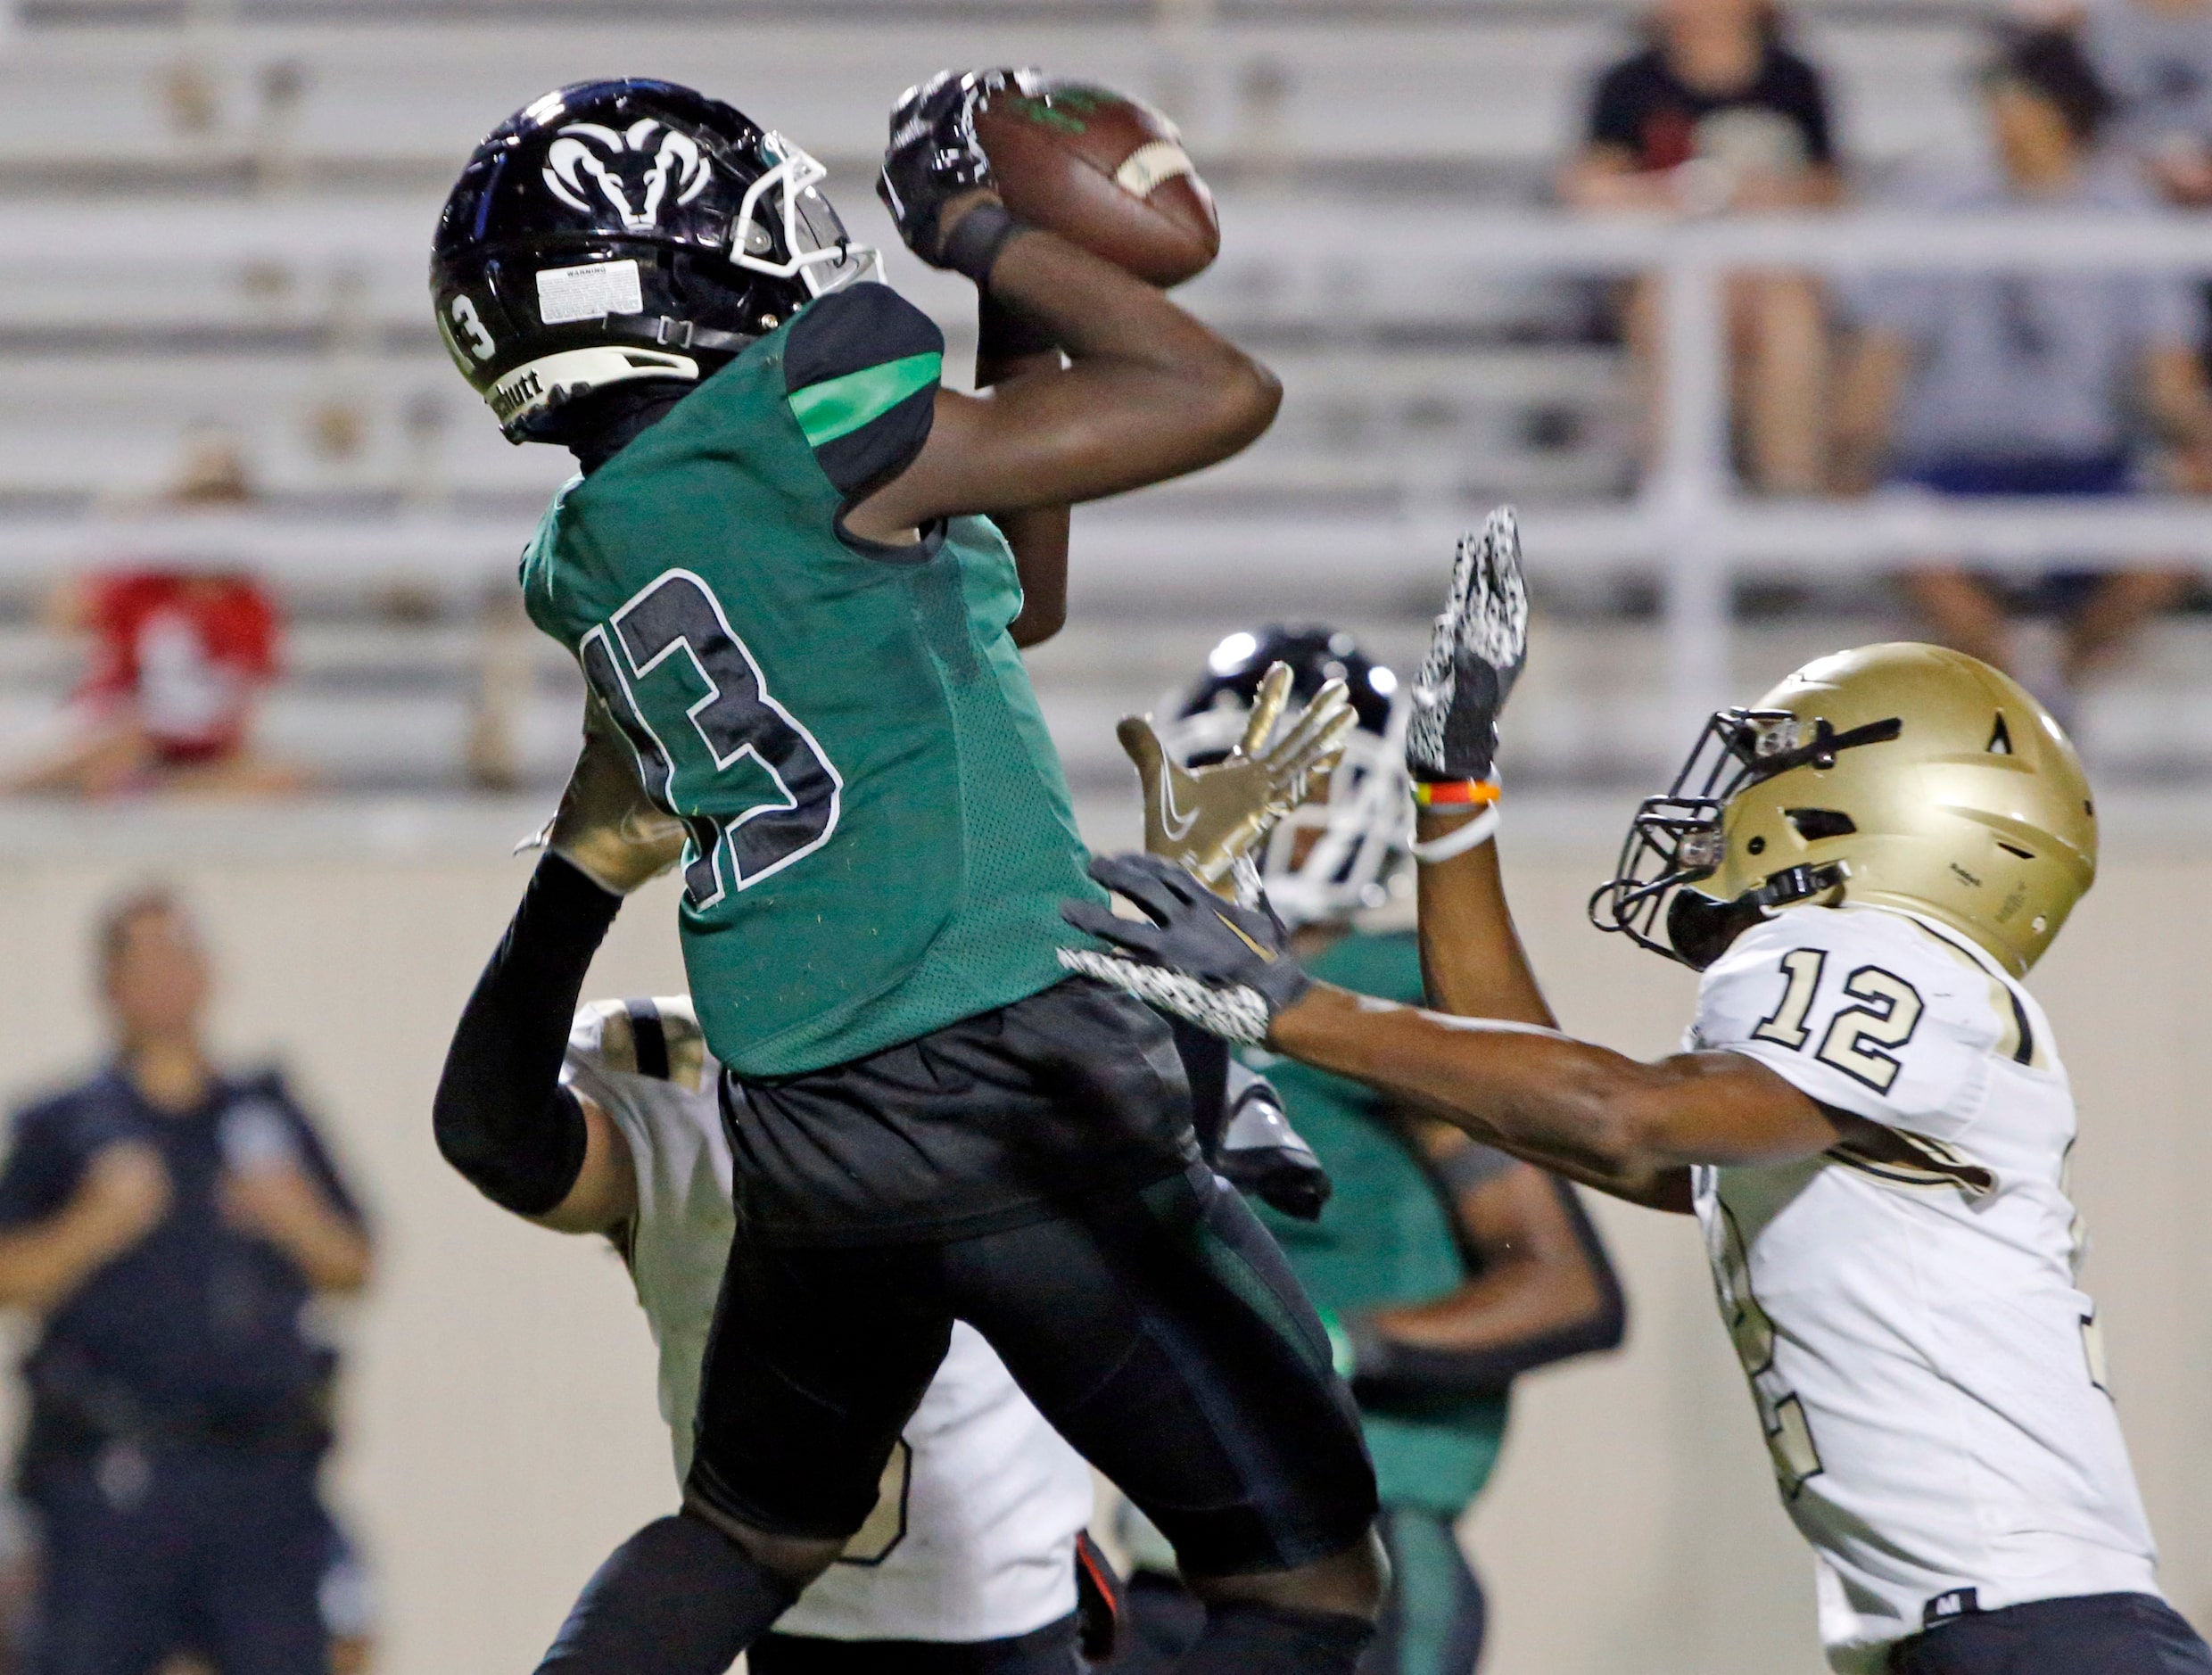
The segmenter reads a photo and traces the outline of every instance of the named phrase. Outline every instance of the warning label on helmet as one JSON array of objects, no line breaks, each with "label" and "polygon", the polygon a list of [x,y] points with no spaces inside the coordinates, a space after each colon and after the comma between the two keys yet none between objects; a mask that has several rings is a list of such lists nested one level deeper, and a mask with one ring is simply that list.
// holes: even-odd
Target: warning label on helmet
[{"label": "warning label on helmet", "polygon": [[535,276],[541,321],[548,326],[598,318],[614,314],[638,314],[643,311],[639,265],[635,260],[623,260],[541,270]]}]

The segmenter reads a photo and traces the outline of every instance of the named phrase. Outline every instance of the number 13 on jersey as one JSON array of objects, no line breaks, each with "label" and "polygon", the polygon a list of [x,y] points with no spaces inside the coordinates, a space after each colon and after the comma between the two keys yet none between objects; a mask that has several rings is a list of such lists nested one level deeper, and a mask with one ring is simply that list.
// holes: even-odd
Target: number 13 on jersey
[{"label": "number 13 on jersey", "polygon": [[684,821],[692,840],[683,875],[689,906],[701,911],[755,885],[822,847],[837,829],[843,780],[806,728],[771,696],[755,657],[731,628],[720,601],[701,577],[686,569],[672,569],[656,577],[578,644],[583,672],[637,751],[647,792],[662,808]]}]

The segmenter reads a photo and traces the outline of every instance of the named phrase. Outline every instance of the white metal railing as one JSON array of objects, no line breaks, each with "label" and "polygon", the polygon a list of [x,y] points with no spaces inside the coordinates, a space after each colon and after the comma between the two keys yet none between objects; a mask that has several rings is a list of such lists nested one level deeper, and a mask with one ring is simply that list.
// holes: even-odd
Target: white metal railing
[{"label": "white metal railing", "polygon": [[[2086,567],[2212,555],[2212,503],[2169,499],[1966,502],[1882,498],[1861,503],[1748,501],[1731,481],[1722,284],[1730,270],[1787,267],[1838,275],[1883,270],[2212,271],[2212,218],[2024,213],[1932,217],[1878,212],[1674,220],[1482,210],[1441,217],[1427,205],[1320,202],[1287,197],[1231,205],[1226,262],[1254,251],[1330,290],[1330,276],[1362,270],[1374,313],[1410,300],[1433,313],[1436,289],[1464,276],[1660,273],[1665,283],[1666,441],[1638,500],[1623,507],[1533,511],[1527,522],[1532,564],[1560,569],[1657,567],[1663,582],[1669,699],[1684,714],[1701,714],[1722,698],[1728,667],[1729,584],[1737,573],[1851,565],[1877,571],[1938,553],[2003,567],[2063,560]],[[1395,519],[1162,516],[1140,496],[1084,514],[1079,548],[1082,596],[1170,600],[1234,587],[1290,605],[1435,577],[1465,508],[1416,507]],[[253,563],[282,576],[326,576],[334,566],[476,586],[510,566],[524,530],[510,522],[402,516],[351,524],[259,516],[120,524],[26,519],[0,521],[0,576],[53,572],[123,550],[160,550]],[[60,248],[83,261],[110,258],[418,265],[425,231],[417,214],[326,206],[177,204],[20,208],[1,268]]]}]

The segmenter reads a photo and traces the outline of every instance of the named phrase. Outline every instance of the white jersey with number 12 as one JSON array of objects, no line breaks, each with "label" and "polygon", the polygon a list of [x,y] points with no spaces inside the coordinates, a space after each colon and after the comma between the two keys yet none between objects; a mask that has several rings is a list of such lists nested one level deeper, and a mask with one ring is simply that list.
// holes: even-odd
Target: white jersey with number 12
[{"label": "white jersey with number 12", "polygon": [[2040,1007],[1985,952],[1943,924],[1887,908],[1790,908],[1746,931],[1704,976],[1691,1045],[1751,1056],[1821,1103],[1883,1126],[1889,1143],[1778,1166],[1696,1169],[1696,1209],[1704,1228],[1723,1316],[1747,1372],[1788,1513],[1816,1551],[1821,1634],[1837,1671],[1879,1671],[1889,1643],[1969,1610],[2109,1591],[2156,1594],[2155,1552],[2108,1387],[2092,1301],[2076,1284],[2082,1236],[2062,1179],[2076,1123],[2072,1094]]}]

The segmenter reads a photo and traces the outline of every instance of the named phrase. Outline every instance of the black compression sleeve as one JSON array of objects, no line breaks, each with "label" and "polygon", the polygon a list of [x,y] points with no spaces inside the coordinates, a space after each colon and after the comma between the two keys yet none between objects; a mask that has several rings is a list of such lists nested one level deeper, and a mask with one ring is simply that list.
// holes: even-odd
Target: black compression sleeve
[{"label": "black compression sleeve", "polygon": [[543,1214],[559,1204],[576,1182],[585,1155],[586,1126],[581,1106],[558,1080],[574,1011],[592,957],[620,908],[621,897],[601,888],[565,859],[549,854],[540,863],[520,905],[466,1006],[451,1043],[433,1104],[433,1127],[442,1155],[493,1201],[524,1217]]},{"label": "black compression sleeve", "polygon": [[1626,1300],[1601,1240],[1570,1184],[1556,1179],[1552,1182],[1574,1227],[1577,1241],[1600,1295],[1591,1313],[1548,1332],[1473,1349],[1457,1350],[1417,1347],[1390,1340],[1368,1320],[1352,1319],[1344,1324],[1354,1349],[1353,1388],[1361,1400],[1387,1407],[1391,1401],[1433,1397],[1465,1397],[1503,1393],[1519,1374],[1575,1356],[1616,1349],[1625,1338]]}]

